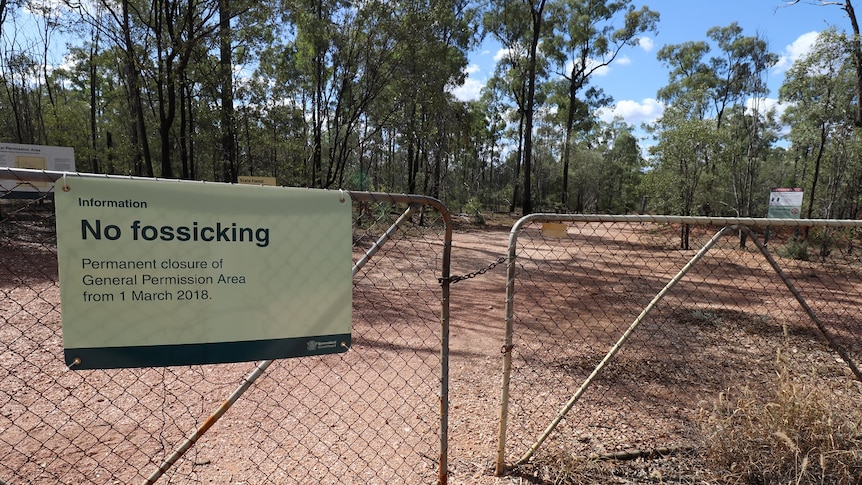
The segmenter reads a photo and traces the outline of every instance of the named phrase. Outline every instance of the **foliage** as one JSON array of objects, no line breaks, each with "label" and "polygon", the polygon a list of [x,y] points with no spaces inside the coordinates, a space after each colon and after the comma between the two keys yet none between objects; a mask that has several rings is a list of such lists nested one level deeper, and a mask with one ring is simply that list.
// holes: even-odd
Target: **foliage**
[{"label": "foliage", "polygon": [[[649,212],[691,215],[763,216],[771,187],[804,187],[804,217],[857,218],[862,211],[862,144],[858,124],[857,40],[834,29],[823,32],[813,50],[788,69],[780,99],[787,107],[780,121],[767,102],[766,76],[777,60],[760,34],[748,35],[737,23],[709,28],[702,38],[662,47],[657,54],[668,70],[668,83],[656,93],[665,114],[648,128],[652,143],[647,155],[633,128],[619,121],[603,121],[599,111],[613,102],[595,75],[659,28],[659,12],[629,1],[552,0],[472,2],[465,0],[366,1],[312,0],[298,5],[272,0],[99,0],[86,4],[66,0],[51,9],[20,1],[3,2],[0,50],[0,141],[73,146],[80,171],[235,182],[238,175],[270,175],[282,185],[421,193],[457,207],[475,198],[484,208],[611,213]],[[488,34],[506,49],[477,101],[464,102],[453,98],[452,91],[466,80],[468,53]],[[63,50],[59,33],[73,40]]]},{"label": "foliage", "polygon": [[776,253],[780,256],[803,261],[809,261],[809,244],[807,240],[796,238],[791,238],[787,243],[776,250]]},{"label": "foliage", "polygon": [[482,205],[478,199],[474,197],[470,199],[466,205],[464,210],[470,217],[472,222],[479,225],[484,225],[486,221],[484,216],[482,212]]},{"label": "foliage", "polygon": [[791,126],[790,137],[796,156],[792,177],[793,183],[805,188],[809,197],[803,213],[806,218],[818,217],[831,218],[841,217],[856,218],[858,210],[858,200],[862,190],[858,184],[862,171],[859,163],[853,163],[853,158],[859,151],[859,129],[855,127],[853,105],[855,97],[854,69],[850,60],[849,39],[833,30],[827,30],[820,34],[817,42],[810,53],[796,62],[787,74],[785,83],[781,90],[781,99],[791,104],[784,116],[784,121]]}]

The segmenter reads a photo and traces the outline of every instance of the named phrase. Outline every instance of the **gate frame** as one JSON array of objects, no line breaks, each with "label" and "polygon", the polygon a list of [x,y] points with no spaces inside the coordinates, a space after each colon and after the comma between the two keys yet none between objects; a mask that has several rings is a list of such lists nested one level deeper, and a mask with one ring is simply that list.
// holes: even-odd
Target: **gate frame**
[{"label": "gate frame", "polygon": [[[440,200],[425,195],[396,194],[381,192],[338,190],[350,197],[351,201],[400,203],[407,204],[407,208],[389,228],[382,234],[353,266],[352,271],[353,277],[396,232],[403,223],[424,206],[433,207],[440,215],[444,224],[441,272],[438,281],[441,287],[440,379],[439,398],[440,399],[438,485],[448,484],[448,427],[449,405],[450,286],[452,282],[450,278],[452,241],[453,232],[451,214]],[[211,413],[177,449],[144,481],[145,485],[153,484],[179,460],[228,410],[272,364],[273,360],[266,360],[258,363],[256,367],[219,407]],[[67,176],[112,179],[157,181],[195,184],[199,183],[231,185],[226,183],[88,173],[78,172],[66,172],[0,167],[0,179],[17,181],[22,183],[45,182],[56,184],[46,194],[55,189],[58,180],[65,180]]]},{"label": "gate frame", "polygon": [[[653,308],[713,246],[722,237],[732,230],[744,231],[751,238],[803,309],[816,325],[832,349],[838,353],[860,382],[862,373],[847,353],[834,339],[792,283],[783,272],[764,244],[751,229],[751,227],[844,227],[862,228],[862,221],[854,220],[819,219],[776,219],[680,216],[629,215],[621,216],[590,214],[568,214],[534,213],[523,217],[514,224],[510,232],[508,251],[506,294],[505,341],[503,345],[503,367],[497,452],[495,466],[495,475],[502,476],[506,471],[529,461],[538,449],[565,416],[602,370],[611,360]],[[598,223],[657,223],[723,227],[702,247],[649,303],[627,329],[552,421],[530,449],[511,467],[506,465],[505,455],[514,329],[514,288],[516,268],[518,234],[527,224],[548,222],[569,223],[577,222]]]}]

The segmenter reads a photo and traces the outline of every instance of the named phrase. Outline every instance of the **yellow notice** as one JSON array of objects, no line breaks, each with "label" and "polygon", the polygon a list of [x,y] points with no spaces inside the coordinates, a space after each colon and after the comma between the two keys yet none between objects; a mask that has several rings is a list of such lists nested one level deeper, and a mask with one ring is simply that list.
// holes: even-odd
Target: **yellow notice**
[{"label": "yellow notice", "polygon": [[[16,165],[17,168],[44,170],[47,168],[47,163],[45,157],[20,155],[15,157]],[[43,188],[48,187],[50,183],[44,182],[31,182],[30,184],[34,187]]]},{"label": "yellow notice", "polygon": [[351,200],[334,191],[158,181],[67,177],[55,192],[64,345],[67,365],[74,369],[198,364],[296,357],[346,351],[350,343],[352,301]]},{"label": "yellow notice", "polygon": [[563,223],[555,222],[546,222],[542,224],[541,231],[544,237],[562,238],[567,235],[567,225]]}]

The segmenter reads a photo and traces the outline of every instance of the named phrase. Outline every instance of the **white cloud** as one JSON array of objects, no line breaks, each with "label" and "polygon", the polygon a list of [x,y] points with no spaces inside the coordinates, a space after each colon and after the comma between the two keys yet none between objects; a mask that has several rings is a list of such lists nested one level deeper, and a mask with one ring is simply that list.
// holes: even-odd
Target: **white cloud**
[{"label": "white cloud", "polygon": [[[786,103],[781,103],[777,98],[751,98],[746,101],[746,108],[749,113],[756,110],[763,114],[772,109],[775,109],[775,119],[780,121],[784,113],[790,105]],[[784,134],[789,133],[789,126],[784,126],[779,129]]]},{"label": "white cloud", "polygon": [[496,64],[505,59],[511,58],[511,49],[505,48],[501,48],[494,54],[493,59]]},{"label": "white cloud", "polygon": [[812,31],[801,35],[792,43],[784,48],[784,52],[780,55],[779,60],[774,69],[776,72],[783,72],[790,68],[795,61],[810,52],[812,47],[815,43],[820,33]]},{"label": "white cloud", "polygon": [[652,98],[647,98],[639,102],[632,100],[623,100],[619,101],[612,107],[604,108],[599,111],[599,117],[604,121],[609,122],[618,117],[622,118],[625,122],[631,125],[638,126],[643,123],[652,123],[662,115],[664,108],[663,104]]},{"label": "white cloud", "polygon": [[615,64],[616,63],[620,65],[629,65],[633,62],[632,61],[628,56],[623,55],[621,56],[615,60]]},{"label": "white cloud", "polygon": [[[600,66],[591,74],[598,77],[603,77],[608,75],[611,70],[611,66]],[[597,63],[596,61],[591,59],[591,64],[590,68],[594,68]]]},{"label": "white cloud", "polygon": [[471,75],[479,71],[470,72],[468,67],[468,75],[463,85],[449,88],[449,92],[457,99],[461,101],[470,101],[478,99],[481,93],[481,89],[485,86],[486,82],[475,78]]},{"label": "white cloud", "polygon": [[466,77],[463,85],[457,86],[448,86],[447,91],[453,95],[457,99],[461,101],[470,101],[478,99],[481,94],[481,89],[485,87],[487,80],[483,78],[483,68],[479,65],[474,63],[467,66],[465,69]]},{"label": "white cloud", "polygon": [[749,98],[746,102],[746,108],[749,112],[756,111],[763,113],[773,108],[775,108],[779,113],[783,111],[783,106],[774,98]]},{"label": "white cloud", "polygon": [[643,49],[646,52],[651,52],[654,48],[654,42],[652,38],[648,37],[639,37],[639,47]]}]

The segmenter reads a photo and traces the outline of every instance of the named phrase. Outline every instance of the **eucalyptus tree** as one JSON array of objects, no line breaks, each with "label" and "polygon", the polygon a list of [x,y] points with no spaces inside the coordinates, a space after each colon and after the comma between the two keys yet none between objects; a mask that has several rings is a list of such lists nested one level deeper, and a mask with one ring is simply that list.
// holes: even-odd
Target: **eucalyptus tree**
[{"label": "eucalyptus tree", "polygon": [[[154,177],[154,166],[147,127],[143,91],[143,81],[140,72],[143,62],[139,58],[137,54],[139,50],[147,51],[145,42],[147,38],[139,27],[137,22],[133,22],[133,12],[138,10],[131,5],[130,0],[120,0],[119,13],[115,3],[103,3],[105,10],[109,12],[114,21],[114,25],[104,30],[114,35],[115,42],[123,51],[123,65],[126,82],[130,116],[132,123],[130,134],[132,143],[136,146],[135,157],[135,174]],[[135,39],[143,40],[140,45]],[[102,26],[100,21],[97,25]]]},{"label": "eucalyptus tree", "polygon": [[401,26],[396,52],[399,69],[394,84],[398,92],[396,109],[405,128],[403,136],[406,147],[407,182],[408,190],[417,190],[424,166],[423,191],[435,197],[440,195],[441,184],[446,158],[458,151],[450,145],[454,135],[463,131],[464,124],[458,119],[470,112],[449,94],[447,87],[462,84],[467,63],[466,53],[476,42],[477,13],[468,1],[461,0],[411,0],[398,3],[398,15]]},{"label": "eucalyptus tree", "polygon": [[41,116],[36,99],[38,91],[32,84],[33,77],[38,75],[38,61],[27,52],[9,49],[0,54],[0,77],[2,81],[4,111],[12,116],[6,116],[6,137],[19,143],[37,143],[42,141],[43,134]]},{"label": "eucalyptus tree", "polygon": [[[138,20],[140,12],[148,10],[145,3],[132,0],[97,0],[91,4],[65,0],[64,5],[75,13],[80,21],[81,27],[87,26],[105,42],[104,50],[113,50],[121,69],[118,76],[124,84],[128,126],[129,142],[133,148],[132,174],[137,175],[154,176],[154,166],[150,147],[147,114],[144,104],[144,85],[142,73],[145,63],[141,53],[148,52],[150,47],[149,38],[143,23]],[[90,76],[96,76],[98,72],[90,70]]]},{"label": "eucalyptus tree", "polygon": [[509,192],[504,197],[508,202],[508,212],[512,213],[521,203],[520,181],[523,150],[525,111],[523,103],[526,95],[526,78],[524,71],[517,68],[518,64],[510,49],[508,54],[496,64],[494,73],[482,89],[482,101],[489,111],[499,137],[498,142],[505,153],[503,164],[506,168],[506,184]]},{"label": "eucalyptus tree", "polygon": [[[764,202],[771,187],[778,186],[781,181],[768,178],[767,174],[775,172],[766,166],[771,163],[775,163],[773,147],[778,142],[780,127],[777,122],[774,109],[763,110],[762,105],[765,101],[755,98],[746,105],[736,105],[726,113],[724,125],[720,131],[720,143],[721,148],[718,178],[723,181],[726,193],[719,202],[736,216],[747,217],[764,215]],[[740,241],[744,244],[744,238]]]},{"label": "eucalyptus tree", "polygon": [[544,62],[539,51],[540,41],[551,32],[552,26],[547,25],[549,21],[546,9],[550,0],[492,0],[489,4],[488,11],[484,18],[485,28],[495,36],[509,51],[507,61],[514,68],[522,73],[514,78],[524,80],[523,92],[513,89],[513,95],[523,94],[522,98],[517,101],[523,117],[523,146],[522,155],[523,177],[522,212],[526,215],[533,211],[532,185],[533,133],[536,104],[537,83],[544,68]]},{"label": "eucalyptus tree", "polygon": [[561,197],[563,206],[568,207],[568,176],[569,156],[574,139],[573,132],[576,128],[582,132],[588,131],[593,123],[589,114],[593,109],[611,102],[596,90],[585,94],[581,93],[595,74],[611,65],[625,48],[637,46],[644,34],[656,31],[660,15],[644,6],[637,10],[631,1],[561,0],[553,3],[549,10],[553,19],[554,33],[543,46],[549,57],[554,60],[565,83],[565,100],[560,109],[564,114],[565,139],[561,159],[563,179]]},{"label": "eucalyptus tree", "polygon": [[[762,110],[764,97],[769,93],[765,81],[768,70],[777,62],[777,56],[769,51],[767,42],[759,36],[744,36],[738,24],[733,23],[726,27],[713,27],[707,31],[708,41],[693,41],[661,47],[657,58],[669,67],[669,83],[658,91],[658,98],[673,107],[673,117],[664,117],[659,122],[661,132],[679,130],[691,132],[690,121],[703,126],[712,126],[713,135],[707,141],[716,144],[696,151],[704,157],[701,170],[686,170],[669,157],[680,151],[665,151],[662,161],[678,168],[678,175],[699,179],[686,181],[683,190],[694,187],[698,190],[697,194],[685,194],[677,209],[690,216],[695,209],[704,214],[718,213],[730,208],[735,215],[748,216],[754,205],[759,174],[766,151],[774,137],[769,128],[769,113]],[[729,113],[736,113],[737,126],[725,126]],[[710,56],[713,47],[717,48],[717,54]],[[669,140],[673,138],[663,133]]]},{"label": "eucalyptus tree", "polygon": [[[487,105],[500,115],[504,122],[504,133],[515,132],[507,138],[515,140],[516,147],[511,153],[511,190],[509,194],[509,213],[514,212],[521,202],[520,180],[523,157],[524,126],[526,109],[525,102],[527,85],[525,72],[518,67],[524,67],[526,63],[518,63],[522,58],[516,57],[510,48],[508,54],[497,63],[494,74],[486,84],[482,91],[483,98],[487,99]],[[515,128],[505,129],[514,123]]]},{"label": "eucalyptus tree", "polygon": [[305,110],[310,126],[306,174],[308,186],[326,187],[343,183],[349,159],[359,144],[360,122],[372,103],[389,83],[394,73],[393,57],[396,22],[393,5],[388,2],[366,2],[355,5],[338,0],[315,0],[309,5],[295,5],[287,12],[295,30],[295,37],[284,53],[290,57],[290,69],[297,75],[295,100]]},{"label": "eucalyptus tree", "polygon": [[[172,0],[153,0],[152,14],[141,19],[148,28],[153,40],[154,54],[150,61],[150,70],[144,71],[151,76],[151,81],[155,86],[161,159],[161,176],[167,178],[174,177],[172,162],[173,135],[179,108],[180,73],[184,73],[188,68],[199,45],[210,41],[220,26],[220,2],[211,0],[186,1]],[[235,168],[231,167],[223,173],[222,180],[231,181],[235,179]],[[223,125],[222,129],[230,135],[232,127]]]},{"label": "eucalyptus tree", "polygon": [[[689,117],[685,108],[679,109],[671,105],[663,115],[658,128],[654,128],[658,143],[649,149],[654,163],[648,174],[648,183],[653,189],[655,203],[651,206],[662,212],[684,215],[693,215],[698,212],[706,212],[710,202],[700,191],[700,186],[707,167],[706,161],[711,159],[717,146],[718,131],[713,121]],[[688,250],[690,230],[689,226],[683,226],[681,230],[680,247]]]},{"label": "eucalyptus tree", "polygon": [[637,138],[632,134],[633,128],[617,119],[608,124],[602,123],[601,128],[598,132],[602,142],[602,159],[600,167],[599,188],[600,195],[598,207],[598,211],[612,213],[630,213],[635,212],[639,209],[641,200],[641,181],[645,164]]},{"label": "eucalyptus tree", "polygon": [[526,2],[496,2],[483,15],[483,28],[497,39],[505,50],[505,54],[497,63],[494,74],[485,87],[485,91],[489,93],[498,101],[494,104],[503,105],[506,99],[514,100],[517,128],[517,148],[510,158],[514,157],[512,165],[512,189],[508,211],[512,213],[521,202],[520,178],[524,152],[523,148],[525,116],[527,109],[526,99],[529,74],[528,67],[527,36],[531,28],[529,9]]},{"label": "eucalyptus tree", "polygon": [[307,138],[307,125],[304,108],[301,102],[300,76],[296,62],[295,45],[289,42],[283,43],[276,40],[286,36],[282,30],[275,29],[273,40],[262,48],[257,66],[249,82],[249,105],[257,108],[259,121],[258,129],[266,133],[263,143],[267,152],[262,156],[261,165],[255,170],[264,170],[287,185],[306,185],[308,180],[305,163],[308,143]]},{"label": "eucalyptus tree", "polygon": [[[518,116],[510,121],[509,116],[514,112],[506,97],[496,90],[490,89],[486,86],[482,91],[480,99],[476,102],[471,103],[471,112],[477,113],[474,117],[477,122],[481,121],[481,125],[475,125],[474,131],[479,133],[477,143],[481,146],[480,151],[483,158],[482,166],[488,169],[488,180],[484,187],[484,192],[491,200],[497,211],[505,203],[510,213],[514,210],[514,201],[511,197],[513,193],[508,189],[513,186],[517,178],[513,170],[508,169],[504,161],[506,153],[511,150],[511,146],[506,142],[506,133],[507,125],[512,121],[517,122]],[[516,160],[521,159],[517,155]]]},{"label": "eucalyptus tree", "polygon": [[308,94],[308,115],[312,132],[310,143],[312,152],[309,161],[309,186],[320,186],[323,154],[323,137],[325,120],[328,112],[328,104],[325,98],[327,84],[329,80],[328,59],[331,54],[331,36],[337,33],[337,27],[330,24],[330,20],[344,2],[336,1],[312,0],[288,5],[288,16],[295,28],[295,61],[303,88],[303,92]]},{"label": "eucalyptus tree", "polygon": [[[774,121],[774,110],[767,109],[764,98],[769,92],[766,82],[767,71],[778,62],[778,56],[770,52],[766,40],[759,36],[744,36],[740,27],[735,23],[725,27],[712,27],[706,35],[717,44],[720,54],[710,59],[710,65],[717,81],[712,91],[712,100],[715,119],[722,141],[711,168],[717,191],[724,191],[727,195],[717,196],[715,202],[730,208],[734,215],[744,217],[753,216],[757,200],[764,200],[768,190],[760,185],[761,171],[770,147],[777,139],[777,127]],[[740,245],[745,246],[746,233],[740,231]],[[711,192],[715,185],[706,188]],[[711,207],[714,212],[721,208]]]},{"label": "eucalyptus tree", "polygon": [[[841,185],[855,183],[860,170],[858,161],[852,160],[853,166],[847,166],[856,150],[852,148],[858,135],[853,128],[855,112],[855,88],[852,41],[831,28],[821,33],[810,52],[796,61],[787,73],[780,91],[780,99],[789,105],[782,120],[791,127],[790,138],[793,152],[798,154],[799,162],[791,180],[794,184],[805,184],[808,206],[804,213],[806,217],[832,217],[839,202],[835,199]],[[821,180],[825,170],[827,177],[826,189],[821,188]]]},{"label": "eucalyptus tree", "polygon": [[359,148],[363,143],[362,137],[370,133],[362,130],[363,119],[391,82],[399,64],[396,55],[397,25],[389,2],[371,2],[354,12],[349,12],[340,25],[341,34],[336,39],[332,65],[331,104],[326,127],[327,143],[327,163],[321,179],[322,187],[344,186],[346,175],[350,164],[356,160]]},{"label": "eucalyptus tree", "polygon": [[[856,100],[855,105],[854,120],[856,127],[862,127],[862,31],[860,31],[859,21],[855,9],[851,0],[819,0],[816,4],[822,6],[836,6],[842,9],[850,22],[852,34],[849,38],[849,50],[855,74],[854,80],[855,86],[855,94]],[[801,3],[801,0],[789,0],[781,5],[785,7]]]},{"label": "eucalyptus tree", "polygon": [[54,13],[49,9],[23,2],[13,1],[2,5],[0,23],[0,79],[2,83],[4,112],[12,115],[7,117],[8,126],[4,135],[8,139],[21,143],[47,143],[50,135],[47,128],[43,108],[43,97],[46,93],[53,102],[51,87],[46,81],[48,76],[46,64],[49,39],[57,27]]}]

